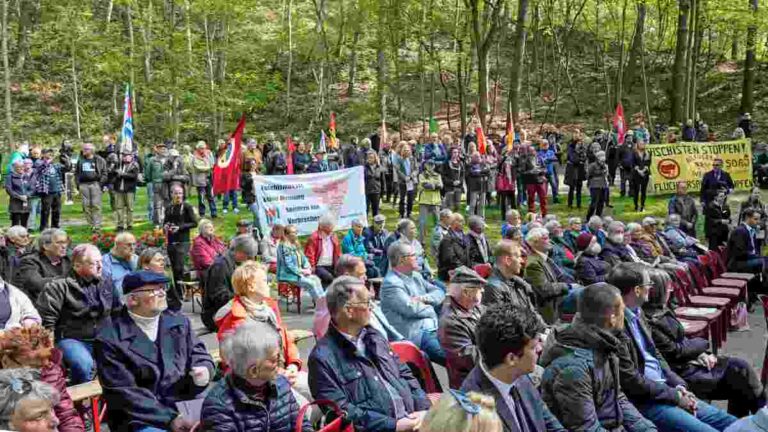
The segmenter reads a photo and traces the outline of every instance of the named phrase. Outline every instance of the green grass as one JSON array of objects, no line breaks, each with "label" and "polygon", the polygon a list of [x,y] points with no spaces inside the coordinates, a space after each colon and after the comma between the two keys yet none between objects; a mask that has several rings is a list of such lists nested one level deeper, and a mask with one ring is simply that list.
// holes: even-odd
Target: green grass
[{"label": "green grass", "polygon": [[[614,209],[606,208],[604,213],[624,222],[639,221],[645,216],[666,217],[669,196],[648,196],[644,212],[635,212],[631,197],[619,197],[618,191],[614,191],[610,199]],[[92,234],[91,229],[85,222],[80,200],[77,196],[72,205],[62,207],[62,226],[75,243],[88,242]],[[146,188],[140,188],[137,192],[134,213],[133,233],[139,236],[154,227],[146,218],[147,195]],[[231,212],[224,216],[219,210],[219,218],[215,220],[216,233],[226,240],[235,234],[237,220],[252,217],[241,203],[240,214],[236,215]],[[559,204],[549,203],[549,212],[557,215],[562,223],[568,218],[576,216],[584,218],[588,209],[589,203],[588,195],[583,196],[582,210],[569,209],[565,201],[566,196],[561,195]],[[503,219],[497,206],[489,205],[486,209],[486,218],[488,226],[486,233],[491,244],[500,239],[500,229]],[[103,194],[102,204],[103,232],[115,231],[115,218],[109,203],[108,194]],[[387,228],[393,231],[398,219],[397,208],[390,203],[381,202],[381,211],[387,218]],[[0,197],[0,226],[8,226],[10,219],[7,209],[8,197],[4,192]],[[740,192],[728,199],[732,206],[746,198],[746,193]],[[193,191],[187,200],[197,209],[197,196]],[[698,236],[703,239],[703,217],[699,217]],[[418,205],[415,205],[413,213],[414,220],[418,222]],[[434,226],[434,221],[429,221],[429,233]],[[466,216],[463,205],[460,212]],[[428,243],[424,249],[429,250]],[[216,202],[220,209],[220,202]]]}]

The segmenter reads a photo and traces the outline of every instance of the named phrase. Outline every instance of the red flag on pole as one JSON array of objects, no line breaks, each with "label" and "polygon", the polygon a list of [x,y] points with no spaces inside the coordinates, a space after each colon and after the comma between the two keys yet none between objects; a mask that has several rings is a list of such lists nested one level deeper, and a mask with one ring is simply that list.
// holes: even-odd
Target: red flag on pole
[{"label": "red flag on pole", "polygon": [[513,146],[514,138],[514,131],[511,113],[508,109],[506,121],[506,135],[505,137],[507,150],[511,150]]},{"label": "red flag on pole", "polygon": [[240,183],[241,165],[240,161],[241,157],[241,151],[242,137],[246,121],[246,114],[243,113],[234,132],[230,137],[227,147],[218,156],[213,173],[213,194],[222,194],[240,188]]},{"label": "red flag on pole", "polygon": [[287,158],[287,174],[289,175],[294,174],[293,153],[296,151],[295,146],[290,135],[286,136],[287,149],[288,153]]},{"label": "red flag on pole", "polygon": [[480,154],[485,155],[487,148],[486,150],[487,143],[486,145],[486,140],[482,127],[477,127],[476,129],[477,141],[477,147]]},{"label": "red flag on pole", "polygon": [[620,145],[624,143],[624,136],[626,132],[623,107],[621,103],[618,103],[613,121],[614,130],[615,128],[617,135],[617,141]]},{"label": "red flag on pole", "polygon": [[329,147],[333,149],[337,148],[336,129],[336,117],[334,112],[331,112],[330,122],[329,127],[329,136],[330,134]]}]

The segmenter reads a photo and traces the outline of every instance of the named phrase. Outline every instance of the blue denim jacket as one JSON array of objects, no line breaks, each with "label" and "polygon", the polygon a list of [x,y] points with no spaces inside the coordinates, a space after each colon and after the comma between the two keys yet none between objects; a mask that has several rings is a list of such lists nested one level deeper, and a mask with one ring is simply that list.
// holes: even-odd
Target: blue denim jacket
[{"label": "blue denim jacket", "polygon": [[[444,300],[445,294],[440,288],[426,281],[418,271],[413,272],[409,276],[390,268],[383,282],[381,289],[381,308],[389,321],[401,334],[419,346],[423,331],[437,331],[439,317],[436,309]],[[414,296],[424,298],[424,302],[411,300]]]}]

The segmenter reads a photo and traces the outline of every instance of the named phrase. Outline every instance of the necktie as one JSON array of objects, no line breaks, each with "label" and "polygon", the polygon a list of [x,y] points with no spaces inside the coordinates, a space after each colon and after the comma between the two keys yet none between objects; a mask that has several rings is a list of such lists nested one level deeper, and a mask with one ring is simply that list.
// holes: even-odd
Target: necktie
[{"label": "necktie", "polygon": [[529,430],[527,426],[525,410],[524,412],[522,405],[522,401],[517,388],[513,386],[510,391],[510,396],[513,402],[512,412],[514,417],[513,420],[516,424],[518,431],[523,432],[528,432]]}]

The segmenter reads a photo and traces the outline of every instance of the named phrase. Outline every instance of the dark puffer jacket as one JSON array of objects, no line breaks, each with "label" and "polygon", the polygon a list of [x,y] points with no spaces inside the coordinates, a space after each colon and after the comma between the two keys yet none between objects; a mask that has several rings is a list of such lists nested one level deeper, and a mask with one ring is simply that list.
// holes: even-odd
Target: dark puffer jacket
[{"label": "dark puffer jacket", "polygon": [[450,384],[450,388],[459,389],[465,378],[474,367],[477,350],[474,342],[476,325],[485,310],[485,306],[479,304],[470,310],[465,309],[451,296],[447,296],[443,304],[438,330],[438,336],[440,344],[445,352]]},{"label": "dark puffer jacket", "polygon": [[617,354],[620,343],[617,337],[607,331],[596,326],[585,324],[578,320],[556,334],[557,343],[541,357],[542,365],[546,367],[541,386],[542,397],[552,412],[568,430],[655,431],[655,426],[641,415],[629,401],[619,386],[619,362]]},{"label": "dark puffer jacket", "polygon": [[468,236],[462,233],[457,233],[449,230],[449,234],[444,237],[440,243],[438,255],[438,277],[443,281],[449,281],[449,272],[463,265],[467,267],[471,265],[469,257],[469,243]]},{"label": "dark puffer jacket", "polygon": [[608,238],[602,248],[602,251],[600,257],[611,266],[617,265],[622,262],[631,262],[632,258],[630,252],[624,244],[615,244]]},{"label": "dark puffer jacket", "polygon": [[576,259],[575,270],[576,279],[584,286],[600,282],[604,282],[609,269],[609,264],[596,256],[584,253]]},{"label": "dark puffer jacket", "polygon": [[53,265],[48,257],[40,252],[33,252],[22,256],[20,263],[18,280],[15,281],[18,287],[35,303],[38,297],[47,283],[67,275],[71,268],[71,263],[69,257],[63,256],[59,265]]},{"label": "dark puffer jacket", "polygon": [[[293,431],[297,420],[299,406],[291,390],[289,382],[281,375],[270,385],[269,398],[266,404],[250,399],[243,389],[248,384],[229,374],[225,379],[218,381],[208,394],[203,404],[201,415],[202,430],[206,431],[248,432],[288,432]],[[306,417],[303,421],[302,431],[308,432],[313,430]]]}]

